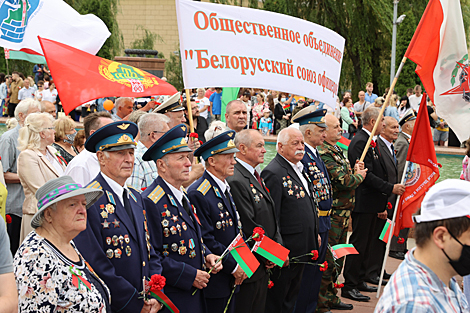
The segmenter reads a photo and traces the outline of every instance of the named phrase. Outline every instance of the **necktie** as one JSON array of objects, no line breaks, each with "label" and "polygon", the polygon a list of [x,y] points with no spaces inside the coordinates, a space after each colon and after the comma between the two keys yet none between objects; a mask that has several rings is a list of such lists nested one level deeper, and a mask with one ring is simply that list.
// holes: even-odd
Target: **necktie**
[{"label": "necktie", "polygon": [[255,170],[254,173],[255,178],[258,180],[259,184],[263,187],[262,181],[260,176],[258,172]]},{"label": "necktie", "polygon": [[123,191],[123,199],[124,207],[133,225],[134,225],[134,218],[132,212],[131,206],[128,198],[127,191],[125,188]]},{"label": "necktie", "polygon": [[190,212],[190,208],[188,203],[187,202],[186,198],[183,195],[182,202],[183,207],[188,214],[190,216],[191,216]]},{"label": "necktie", "polygon": [[391,145],[392,153],[394,160],[395,164],[397,164],[397,161],[394,148],[394,145],[393,144]]},{"label": "necktie", "polygon": [[226,189],[225,194],[224,192],[226,198],[229,203],[230,206],[232,206],[230,195],[228,189]]}]

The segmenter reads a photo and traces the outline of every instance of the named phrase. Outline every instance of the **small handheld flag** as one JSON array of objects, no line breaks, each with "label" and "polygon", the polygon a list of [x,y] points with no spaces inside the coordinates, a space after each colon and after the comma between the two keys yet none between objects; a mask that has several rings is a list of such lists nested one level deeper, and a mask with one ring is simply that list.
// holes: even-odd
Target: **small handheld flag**
[{"label": "small handheld flag", "polygon": [[264,257],[270,261],[281,267],[283,266],[288,255],[290,251],[281,245],[264,235],[262,241],[257,241],[253,247],[253,251]]},{"label": "small handheld flag", "polygon": [[391,225],[392,221],[389,219],[388,218],[381,233],[379,237],[379,239],[385,242],[386,243],[388,243],[389,236],[391,229]]},{"label": "small handheld flag", "polygon": [[351,254],[360,254],[352,244],[339,244],[331,247],[331,250],[333,255],[335,259],[338,259],[344,256]]},{"label": "small handheld flag", "polygon": [[249,279],[257,269],[259,265],[259,263],[255,256],[253,255],[241,236],[239,233],[236,238],[233,240],[228,249],[235,260],[244,271]]}]

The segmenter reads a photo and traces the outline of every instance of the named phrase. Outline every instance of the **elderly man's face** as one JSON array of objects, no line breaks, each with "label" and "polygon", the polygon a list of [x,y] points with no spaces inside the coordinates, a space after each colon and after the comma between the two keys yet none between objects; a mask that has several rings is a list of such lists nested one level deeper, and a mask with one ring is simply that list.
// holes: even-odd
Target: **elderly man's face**
[{"label": "elderly man's face", "polygon": [[259,164],[264,163],[264,154],[266,153],[265,144],[264,140],[261,134],[257,132],[252,135],[252,140],[251,145],[247,148],[246,155],[245,157],[249,164],[255,167]]},{"label": "elderly man's face", "polygon": [[97,155],[102,171],[109,177],[120,184],[123,185],[127,179],[131,176],[133,170],[134,162],[134,149],[132,148],[116,151],[110,151],[104,152],[98,150]]},{"label": "elderly man's face", "polygon": [[325,119],[326,119],[326,123],[327,127],[326,132],[326,140],[331,143],[335,143],[341,139],[342,135],[342,129],[339,121],[336,117],[331,115],[327,115]]},{"label": "elderly man's face", "polygon": [[27,79],[26,78],[23,82],[23,85],[27,90],[30,86],[30,81]]},{"label": "elderly man's face", "polygon": [[175,153],[168,154],[162,159],[157,160],[158,172],[163,177],[175,187],[181,186],[183,182],[189,180],[189,175],[191,164],[189,159],[190,153],[186,152],[181,152]]},{"label": "elderly man's face", "polygon": [[358,96],[360,100],[360,101],[364,101],[365,99],[365,93],[364,91],[360,91],[358,95]]},{"label": "elderly man's face", "polygon": [[132,113],[133,109],[133,105],[132,101],[126,101],[124,106],[120,107],[119,109],[120,113],[119,111],[121,117],[124,117]]},{"label": "elderly man's face", "polygon": [[237,132],[241,131],[246,125],[247,123],[247,110],[245,104],[241,103],[243,102],[238,102],[233,103],[230,108],[230,112],[226,113],[227,126],[231,129],[236,131]]},{"label": "elderly man's face", "polygon": [[386,119],[384,126],[382,130],[381,134],[387,141],[391,142],[397,139],[398,137],[399,130],[399,126],[398,122],[395,118],[391,117],[391,118]]},{"label": "elderly man's face", "polygon": [[178,125],[186,122],[186,119],[184,115],[184,111],[182,109],[181,111],[173,112],[169,112],[165,113],[170,119],[170,123],[169,121],[168,125],[170,129]]},{"label": "elderly man's face", "polygon": [[56,116],[56,110],[55,106],[52,102],[46,101],[44,101],[45,105],[44,104],[45,111],[43,112],[48,113],[55,118]]},{"label": "elderly man's face", "polygon": [[[209,158],[208,160],[210,165],[212,165],[214,171],[217,176],[217,177],[225,179],[230,176],[234,175],[234,166],[236,163],[235,158],[235,154],[233,153],[229,153],[231,154],[219,154]],[[211,158],[214,160],[209,160]]]},{"label": "elderly man's face", "polygon": [[308,136],[306,136],[306,138],[307,143],[314,147],[316,147],[322,144],[326,137],[326,128],[324,127],[320,127],[315,125],[311,125],[313,126],[310,126],[306,133],[306,135],[308,131]]},{"label": "elderly man's face", "polygon": [[302,160],[304,153],[304,140],[301,132],[296,129],[292,128],[289,130],[288,139],[286,145],[279,143],[278,148],[278,152],[285,158],[289,161],[295,164]]},{"label": "elderly man's face", "polygon": [[45,209],[50,212],[46,214],[49,215],[46,219],[50,217],[52,221],[54,228],[60,228],[66,234],[71,236],[72,238],[79,234],[81,231],[85,230],[87,225],[87,221],[86,200],[85,195],[80,195],[57,202],[57,208],[55,211],[51,208]]}]

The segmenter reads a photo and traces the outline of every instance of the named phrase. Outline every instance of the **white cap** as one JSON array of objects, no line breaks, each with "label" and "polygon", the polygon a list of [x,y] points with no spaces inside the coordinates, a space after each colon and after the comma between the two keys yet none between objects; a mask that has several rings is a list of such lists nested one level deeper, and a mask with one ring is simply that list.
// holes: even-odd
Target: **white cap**
[{"label": "white cap", "polygon": [[462,217],[470,215],[470,182],[457,179],[447,179],[431,187],[423,199],[421,206],[421,214],[413,217],[416,223],[427,222]]}]

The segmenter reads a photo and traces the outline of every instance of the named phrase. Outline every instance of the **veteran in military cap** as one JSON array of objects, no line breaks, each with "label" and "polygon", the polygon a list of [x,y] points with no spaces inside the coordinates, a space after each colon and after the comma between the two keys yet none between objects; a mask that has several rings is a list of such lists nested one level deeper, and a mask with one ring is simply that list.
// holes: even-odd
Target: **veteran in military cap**
[{"label": "veteran in military cap", "polygon": [[[236,207],[230,192],[230,187],[225,179],[233,175],[235,162],[234,154],[239,151],[234,144],[235,130],[227,131],[208,141],[195,151],[195,157],[200,157],[205,161],[206,169],[202,177],[195,182],[188,190],[189,198],[198,210],[204,242],[212,252],[221,255],[241,231],[241,225]],[[240,285],[247,276],[232,256],[228,255],[224,261],[224,269],[212,278],[204,291],[208,312],[223,312],[235,285]],[[234,312],[236,294],[234,294],[228,308],[227,312]],[[239,293],[237,288],[234,293]]]},{"label": "veteran in military cap", "polygon": [[[313,198],[317,202],[319,218],[319,233],[322,244],[319,249],[319,253],[317,261],[320,263],[324,262],[327,249],[328,233],[331,226],[330,217],[332,202],[332,195],[331,184],[327,170],[316,148],[322,144],[326,137],[326,126],[325,121],[326,109],[317,110],[312,112],[308,107],[298,112],[293,118],[293,123],[299,123],[299,129],[304,137],[305,145],[305,153],[301,161],[307,174],[312,182],[314,191]],[[304,271],[298,299],[297,300],[294,312],[298,313],[303,312],[314,313],[317,305],[318,296],[323,272],[321,272],[317,266],[307,266]]]},{"label": "veteran in military cap", "polygon": [[178,92],[173,95],[166,100],[160,105],[154,109],[153,113],[157,113],[164,114],[170,118],[168,125],[170,129],[182,123],[186,122],[184,115],[184,108],[181,102],[181,94],[182,93]]},{"label": "veteran in military cap", "polygon": [[126,120],[109,124],[100,128],[89,137],[85,144],[85,148],[92,153],[96,153],[100,166],[100,172],[86,188],[94,188],[104,190],[104,195],[88,210],[87,219],[87,228],[74,239],[76,245],[92,267],[110,288],[112,301],[111,306],[113,312],[157,312],[162,306],[154,299],[145,302],[139,293],[143,291],[143,280],[162,272],[161,258],[150,245],[146,214],[146,208],[139,191],[125,185],[133,170],[135,144],[134,139],[138,132],[137,125]]},{"label": "veteran in military cap", "polygon": [[[143,160],[148,161],[152,160],[156,162],[159,176],[142,194],[145,199],[148,214],[150,235],[152,245],[162,257],[163,274],[166,278],[165,293],[182,312],[207,313],[203,290],[196,290],[207,287],[210,276],[204,269],[214,267],[211,274],[215,274],[222,269],[222,262],[216,263],[219,257],[211,252],[202,241],[201,222],[197,210],[190,202],[182,184],[189,179],[189,169],[191,165],[189,158],[191,151],[185,139],[187,126],[181,123],[170,130],[151,146],[143,156]],[[198,292],[192,295],[195,290]]]}]

